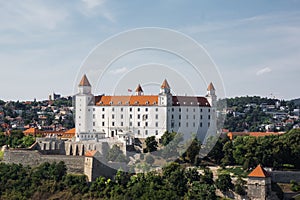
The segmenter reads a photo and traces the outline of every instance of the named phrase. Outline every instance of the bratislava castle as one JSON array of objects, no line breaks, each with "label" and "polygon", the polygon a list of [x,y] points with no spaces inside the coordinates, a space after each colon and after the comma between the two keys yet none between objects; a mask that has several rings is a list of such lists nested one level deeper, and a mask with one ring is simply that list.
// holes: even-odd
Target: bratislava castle
[{"label": "bratislava castle", "polygon": [[204,138],[208,130],[212,131],[216,131],[216,118],[215,109],[217,97],[215,93],[215,89],[212,83],[209,84],[206,96],[202,97],[196,96],[173,96],[167,80],[164,80],[161,86],[158,95],[145,95],[141,85],[136,88],[135,95],[123,96],[108,96],[104,95],[98,96],[94,96],[91,92],[91,86],[85,74],[81,80],[78,87],[79,91],[75,98],[76,115],[75,119],[76,129],[76,141],[81,141],[92,140],[96,141],[106,138],[121,138],[129,136],[136,138],[145,138],[152,136],[159,138],[167,131],[171,132],[173,131],[186,134],[197,134],[200,138]]}]

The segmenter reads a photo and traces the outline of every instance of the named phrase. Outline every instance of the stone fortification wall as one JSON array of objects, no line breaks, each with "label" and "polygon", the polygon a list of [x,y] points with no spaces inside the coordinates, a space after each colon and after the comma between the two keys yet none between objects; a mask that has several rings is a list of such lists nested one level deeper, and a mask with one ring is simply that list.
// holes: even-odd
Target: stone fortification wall
[{"label": "stone fortification wall", "polygon": [[5,150],[4,153],[3,161],[6,163],[13,163],[32,166],[36,166],[42,163],[47,162],[51,163],[53,162],[57,162],[64,161],[67,167],[68,172],[71,173],[78,173],[83,174],[84,172],[84,157],[82,156],[77,156],[55,155],[44,155],[39,152],[40,151],[34,150],[13,150],[9,149],[11,150]]},{"label": "stone fortification wall", "polygon": [[300,182],[300,172],[298,171],[272,171],[271,173],[270,171],[272,180],[274,182],[286,183],[290,183],[291,180],[295,180],[296,182]]}]

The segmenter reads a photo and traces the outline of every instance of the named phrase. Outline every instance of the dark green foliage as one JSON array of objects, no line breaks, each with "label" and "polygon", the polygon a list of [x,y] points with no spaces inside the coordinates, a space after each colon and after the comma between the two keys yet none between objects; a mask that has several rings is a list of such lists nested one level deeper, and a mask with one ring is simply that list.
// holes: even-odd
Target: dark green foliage
[{"label": "dark green foliage", "polygon": [[[276,169],[281,169],[285,166],[291,166],[288,168],[300,169],[300,129],[293,129],[287,133],[279,136],[254,137],[248,136],[240,136],[233,139],[233,141],[227,140],[223,146],[222,152],[220,151],[220,147],[217,142],[217,146],[215,150],[213,148],[212,152],[218,152],[218,161],[222,156],[221,161],[221,166],[232,165],[241,165],[244,169],[255,168],[259,163],[267,167],[273,167]],[[212,161],[216,158],[214,155],[209,154],[208,156]],[[220,139],[219,143],[221,144],[225,140]]]},{"label": "dark green foliage", "polygon": [[174,132],[167,132],[167,131],[162,135],[161,140],[161,144],[164,146],[168,145],[175,137],[175,135],[178,133]]},{"label": "dark green foliage", "polygon": [[113,146],[108,152],[106,156],[106,159],[109,161],[123,162],[127,162],[127,159],[126,158],[119,146],[115,145],[113,145]]},{"label": "dark green foliage", "polygon": [[[66,175],[66,165],[62,162],[57,163],[51,163],[53,164],[45,163],[35,168],[25,167],[21,165],[13,164],[8,164],[0,163],[0,199],[27,199],[31,198],[34,194],[39,193],[49,193],[49,194],[61,191],[69,186],[65,184],[62,181]],[[77,184],[76,180],[73,184]]]},{"label": "dark green foliage", "polygon": [[233,186],[231,178],[229,174],[220,174],[218,177],[217,181],[216,179],[216,184],[217,188],[221,190],[223,192],[227,192],[232,189],[233,189]]},{"label": "dark green foliage", "polygon": [[245,195],[246,193],[246,188],[245,184],[246,186],[246,181],[244,180],[240,177],[239,177],[236,182],[234,186],[234,190],[237,194],[241,195]]},{"label": "dark green foliage", "polygon": [[291,180],[290,184],[291,182],[291,190],[295,192],[296,192],[300,191],[300,187],[298,183],[296,181],[292,180]]},{"label": "dark green foliage", "polygon": [[156,141],[155,136],[150,136],[152,137],[147,137],[145,141],[146,147],[144,150],[144,153],[156,151],[158,146],[158,142]]},{"label": "dark green foliage", "polygon": [[196,157],[200,155],[199,154],[201,147],[201,142],[197,140],[197,138],[193,139],[190,145],[187,149],[185,153],[182,156],[184,160],[192,164],[195,164]]}]

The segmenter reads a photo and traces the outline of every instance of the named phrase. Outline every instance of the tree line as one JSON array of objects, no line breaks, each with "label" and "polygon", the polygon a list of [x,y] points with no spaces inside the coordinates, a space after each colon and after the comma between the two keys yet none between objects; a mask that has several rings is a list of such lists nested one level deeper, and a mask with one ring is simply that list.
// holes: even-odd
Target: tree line
[{"label": "tree line", "polygon": [[163,168],[160,172],[155,171],[146,173],[133,174],[129,174],[119,170],[114,179],[110,179],[103,177],[98,177],[93,183],[88,183],[86,175],[81,175],[67,174],[66,167],[62,161],[58,163],[44,163],[36,167],[25,167],[20,164],[8,164],[0,163],[0,199],[115,199],[174,199],[196,199],[211,200],[218,199],[216,192],[217,188],[224,192],[237,188],[244,192],[244,187],[239,183],[234,185],[229,175],[223,174],[214,182],[212,172],[206,167],[201,175],[196,168],[186,168],[176,163],[172,163]]},{"label": "tree line", "polygon": [[293,129],[285,134],[281,135],[261,137],[239,136],[230,141],[227,137],[218,140],[212,151],[208,154],[207,158],[213,161],[217,164],[224,166],[229,165],[242,165],[244,169],[248,169],[253,168],[260,164],[267,167],[272,167],[276,169],[282,169],[286,168],[295,169],[300,169],[300,129]]}]

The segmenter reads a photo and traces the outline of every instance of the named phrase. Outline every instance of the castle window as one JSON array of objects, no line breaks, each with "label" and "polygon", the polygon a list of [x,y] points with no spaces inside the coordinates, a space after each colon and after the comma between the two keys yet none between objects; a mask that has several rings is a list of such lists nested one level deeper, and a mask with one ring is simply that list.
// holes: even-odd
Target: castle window
[{"label": "castle window", "polygon": [[208,127],[210,127],[210,122],[208,122]]},{"label": "castle window", "polygon": [[193,112],[195,112],[195,108],[194,107]]},{"label": "castle window", "polygon": [[155,126],[158,127],[158,122],[157,123],[156,121]]},{"label": "castle window", "polygon": [[102,108],[102,111],[105,111],[105,108]]},{"label": "castle window", "polygon": [[200,115],[200,119],[203,119],[203,117],[204,116]]},{"label": "castle window", "polygon": [[131,108],[130,106],[129,111],[132,112],[132,107]]},{"label": "castle window", "polygon": [[123,122],[121,122],[121,126],[123,126]]},{"label": "castle window", "polygon": [[188,119],[188,115],[186,115],[186,119]]},{"label": "castle window", "polygon": [[179,122],[178,125],[178,127],[181,127],[181,122]]},{"label": "castle window", "polygon": [[140,127],[140,122],[137,122],[137,126]]},{"label": "castle window", "polygon": [[156,108],[155,110],[157,113],[158,109],[158,108]]},{"label": "castle window", "polygon": [[209,120],[211,118],[209,114],[208,117]]},{"label": "castle window", "polygon": [[145,108],[146,113],[148,110],[148,108]]},{"label": "castle window", "polygon": [[105,122],[102,122],[102,126],[105,126]]},{"label": "castle window", "polygon": [[201,108],[200,111],[201,112],[204,110]]},{"label": "castle window", "polygon": [[112,119],[114,119],[114,114],[112,114]]},{"label": "castle window", "polygon": [[104,113],[103,115],[102,113],[102,119],[106,118],[105,117]]},{"label": "castle window", "polygon": [[208,109],[208,112],[210,112],[210,109]]},{"label": "castle window", "polygon": [[156,114],[155,117],[155,119],[158,119],[158,114]]},{"label": "castle window", "polygon": [[132,114],[131,115],[130,113],[129,118],[132,119]]},{"label": "castle window", "polygon": [[202,127],[202,121],[200,124],[200,127]]},{"label": "castle window", "polygon": [[112,122],[112,126],[115,126],[115,122]]},{"label": "castle window", "polygon": [[186,127],[188,127],[188,122],[186,122]]},{"label": "castle window", "polygon": [[181,115],[179,115],[179,119],[181,119]]},{"label": "castle window", "polygon": [[145,101],[147,102],[144,104],[148,105],[149,103],[149,101]]},{"label": "castle window", "polygon": [[193,122],[193,127],[195,127],[195,122]]},{"label": "castle window", "polygon": [[129,101],[126,101],[125,104],[128,105],[129,103]]},{"label": "castle window", "polygon": [[148,130],[145,130],[145,135],[148,135]]},{"label": "castle window", "polygon": [[103,104],[102,100],[101,102],[100,100],[99,104]]},{"label": "castle window", "polygon": [[197,116],[193,115],[193,119],[197,118],[195,117]]},{"label": "castle window", "polygon": [[93,126],[95,126],[95,122],[93,122]]},{"label": "castle window", "polygon": [[95,108],[93,108],[93,111],[95,111]]},{"label": "castle window", "polygon": [[95,114],[93,114],[93,119],[95,119]]},{"label": "castle window", "polygon": [[121,119],[123,119],[123,114],[121,114]]},{"label": "castle window", "polygon": [[172,112],[174,112],[174,108],[172,108]]},{"label": "castle window", "polygon": [[155,134],[158,135],[158,130],[155,130]]},{"label": "castle window", "polygon": [[181,108],[179,108],[179,112],[181,112]]},{"label": "castle window", "polygon": [[148,126],[148,122],[145,122],[145,126],[147,127]]},{"label": "castle window", "polygon": [[188,108],[186,108],[186,112],[188,112]]},{"label": "castle window", "polygon": [[140,119],[140,114],[139,115],[138,113],[137,118]]},{"label": "castle window", "polygon": [[174,119],[174,115],[172,113],[171,118]]},{"label": "castle window", "polygon": [[155,102],[154,100],[153,105],[156,105],[156,101]]},{"label": "castle window", "polygon": [[115,109],[113,107],[112,109],[113,113]]},{"label": "castle window", "polygon": [[123,112],[123,108],[121,108],[121,112]]},{"label": "castle window", "polygon": [[140,135],[140,130],[138,130],[138,135]]},{"label": "castle window", "polygon": [[117,103],[120,105],[123,103],[120,101]]},{"label": "castle window", "polygon": [[175,127],[174,126],[174,122],[171,122],[171,128]]},{"label": "castle window", "polygon": [[138,104],[140,102],[136,101],[135,100],[135,104]]},{"label": "castle window", "polygon": [[132,122],[129,122],[129,126],[132,126]]},{"label": "castle window", "polygon": [[108,103],[112,105],[114,103],[111,101]]},{"label": "castle window", "polygon": [[140,108],[138,108],[137,110],[139,113],[140,109]]}]

